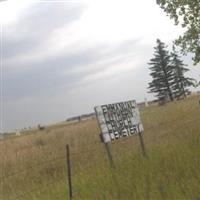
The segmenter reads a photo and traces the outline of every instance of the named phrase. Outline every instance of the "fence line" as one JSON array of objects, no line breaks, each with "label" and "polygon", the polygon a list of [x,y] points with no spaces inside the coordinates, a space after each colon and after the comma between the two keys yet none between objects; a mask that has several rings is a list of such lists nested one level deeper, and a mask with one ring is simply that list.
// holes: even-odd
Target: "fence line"
[{"label": "fence line", "polygon": [[[31,169],[36,168],[34,167],[45,165],[56,161],[65,160],[66,158],[66,156],[62,156],[52,159],[43,161],[39,163],[34,163],[30,166],[25,169],[19,170],[5,176],[1,176],[0,179],[4,179],[9,178],[13,176],[15,176],[19,174],[24,173]],[[91,148],[86,150],[80,151],[70,151],[70,155],[75,156],[91,153],[94,153],[102,151],[102,147],[100,150],[100,148],[96,149],[98,148]]]},{"label": "fence line", "polygon": [[[27,172],[33,169],[37,171],[38,169],[38,167],[42,167],[49,164],[53,164],[59,161],[65,161],[66,159],[66,155],[64,155],[49,160],[45,160],[34,164],[34,163],[30,166],[26,167],[25,169],[19,170],[13,173],[5,175],[0,177],[0,180],[2,180],[1,185],[3,186],[5,182],[5,187],[7,181],[12,181],[12,179],[13,177],[13,180],[17,180],[19,177],[16,176]],[[80,159],[84,158],[84,156],[91,156],[91,154],[93,154],[92,158],[95,160],[96,160],[96,156],[94,156],[97,152],[100,153],[104,153],[102,154],[106,156],[102,159],[106,162],[108,162],[106,152],[104,148],[104,144],[102,142],[102,144],[92,147],[94,148],[89,148],[82,150],[78,150],[78,151],[72,148],[72,150],[70,150],[70,154],[72,157],[72,161],[76,156],[80,156]],[[5,199],[11,200],[23,198],[23,196],[30,195],[31,195],[32,192],[40,191],[49,186],[55,184],[60,181],[66,181],[65,176],[63,176],[63,179],[61,178],[60,177],[57,181],[55,176],[54,179],[54,180],[46,184],[43,184],[38,187],[33,188],[32,190],[24,191],[25,192],[18,195],[16,194],[21,192],[19,191],[21,190],[11,192],[11,197]],[[73,161],[72,166],[74,165],[74,162],[78,164],[77,166],[79,167],[79,159]],[[32,186],[36,185],[36,178],[37,180],[41,180],[36,177],[33,182]],[[123,141],[121,143],[122,146],[126,146],[126,140]],[[82,165],[84,165],[87,169],[88,165],[87,164],[89,163],[86,158],[86,163]],[[64,162],[62,166],[65,167],[66,167],[66,162]],[[92,165],[90,165],[88,166],[93,167],[94,162]],[[13,194],[15,196],[12,196],[12,192]],[[44,169],[46,168],[42,168],[40,169]],[[46,182],[47,180],[43,181]],[[98,158],[98,153],[97,156]]]},{"label": "fence line", "polygon": [[[1,176],[0,179],[2,181],[1,184],[4,180],[13,178],[18,175],[28,172],[29,170],[36,169],[36,168],[41,166],[41,167],[52,163],[52,164],[58,161],[65,161],[66,159],[66,155],[63,155],[49,160],[45,160],[40,162],[34,163],[27,163],[31,166],[29,166],[25,168],[14,172],[6,175]],[[103,146],[95,146],[94,148],[86,149],[77,151],[77,150],[72,151],[71,149],[70,154],[73,158],[75,156],[90,155],[92,153],[94,154],[98,152],[103,152],[102,149]]]},{"label": "fence line", "polygon": [[[36,170],[39,168],[37,167],[42,167],[49,164],[53,164],[59,161],[65,161],[66,159],[66,154],[65,156],[61,156],[53,159],[47,160],[37,163],[34,164],[25,168],[26,169],[19,170],[13,173],[6,175],[0,177],[1,185],[3,186],[8,181],[10,181],[17,180],[18,176],[22,177],[20,175],[27,172],[32,169]],[[31,190],[25,191],[20,193],[19,191],[15,193],[15,191],[11,191],[10,196],[6,197],[6,199],[11,200],[17,200],[21,198],[25,198],[25,196],[30,196],[35,194],[30,194],[32,193],[43,190],[49,186],[57,183],[62,181],[66,181],[66,177],[64,175],[63,178],[59,178],[57,181],[55,177],[54,180],[46,184],[41,184],[40,186],[36,187]],[[103,146],[95,146],[94,148],[86,149],[78,151],[74,150],[70,151],[70,154],[72,157],[77,156],[89,155],[92,153],[94,154],[98,152],[103,152],[102,149]],[[62,164],[66,166],[66,162]],[[4,195],[6,194],[3,194],[4,198],[5,196]],[[13,193],[13,197],[12,195]]]}]

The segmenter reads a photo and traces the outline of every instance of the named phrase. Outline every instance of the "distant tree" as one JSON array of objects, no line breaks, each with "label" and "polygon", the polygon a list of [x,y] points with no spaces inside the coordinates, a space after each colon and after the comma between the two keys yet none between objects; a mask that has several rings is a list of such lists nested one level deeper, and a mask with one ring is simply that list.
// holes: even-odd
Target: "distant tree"
[{"label": "distant tree", "polygon": [[170,16],[170,18],[174,19],[176,25],[181,24],[185,31],[183,35],[181,36],[175,41],[176,45],[180,46],[182,50],[183,53],[190,52],[194,54],[193,60],[195,64],[200,63],[200,0],[157,0],[157,4]]},{"label": "distant tree", "polygon": [[163,102],[167,100],[171,100],[172,101],[174,100],[172,90],[171,88],[173,79],[173,70],[170,64],[170,56],[166,48],[165,44],[158,39],[157,40],[157,45],[158,46],[154,47],[154,58],[152,58],[148,64],[152,67],[148,67],[151,71],[150,75],[151,75],[153,79],[149,84],[149,93],[155,93],[159,101]]},{"label": "distant tree", "polygon": [[195,79],[190,78],[186,77],[185,78],[185,73],[189,71],[190,70],[186,68],[186,66],[180,58],[180,57],[175,49],[174,45],[173,47],[173,51],[171,53],[171,65],[173,69],[173,76],[174,74],[173,81],[173,87],[172,85],[173,94],[174,98],[186,97],[189,92],[188,87],[190,86],[194,86],[195,84]]}]

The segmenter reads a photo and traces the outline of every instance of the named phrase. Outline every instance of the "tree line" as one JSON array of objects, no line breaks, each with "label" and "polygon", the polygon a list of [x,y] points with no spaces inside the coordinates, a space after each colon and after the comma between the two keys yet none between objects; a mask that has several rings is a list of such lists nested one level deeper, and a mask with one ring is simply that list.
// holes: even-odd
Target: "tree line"
[{"label": "tree line", "polygon": [[195,79],[191,78],[185,76],[185,73],[189,71],[189,70],[183,62],[180,57],[174,46],[171,52],[167,51],[167,46],[159,39],[158,38],[156,42],[157,44],[155,48],[154,46],[154,57],[150,60],[149,64],[149,68],[151,72],[150,75],[152,76],[152,80],[149,84],[149,93],[154,93],[158,100],[163,103],[169,101],[186,97],[189,93],[189,89],[188,88],[195,85]]}]

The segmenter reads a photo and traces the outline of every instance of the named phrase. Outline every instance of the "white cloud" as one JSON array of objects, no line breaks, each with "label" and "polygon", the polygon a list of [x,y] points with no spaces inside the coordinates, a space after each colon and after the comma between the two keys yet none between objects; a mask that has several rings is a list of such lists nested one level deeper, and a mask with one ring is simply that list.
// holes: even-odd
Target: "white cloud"
[{"label": "white cloud", "polygon": [[7,0],[9,1],[1,2],[0,7],[0,23],[3,24],[7,24],[12,23],[18,20],[19,17],[24,10],[31,6],[32,2],[29,0]]},{"label": "white cloud", "polygon": [[93,48],[99,45],[112,45],[119,41],[141,38],[141,44],[153,44],[157,38],[160,38],[167,42],[175,38],[179,33],[181,29],[173,27],[173,24],[158,7],[153,0],[146,1],[120,0],[98,0],[94,1],[87,1],[85,10],[79,20],[75,21],[68,26],[68,25],[58,28],[48,34],[44,41],[43,41],[31,51],[17,55],[7,61],[7,65],[13,65],[15,63],[20,63],[26,65],[32,62],[36,62],[60,55],[65,54],[69,54],[78,51],[83,51],[89,48]]},{"label": "white cloud", "polygon": [[83,15],[77,27],[78,33],[91,41],[96,42],[103,42],[110,43],[122,40],[134,38],[150,39],[158,37],[165,38],[172,39],[176,35],[171,32],[176,33],[181,30],[177,28],[175,32],[175,28],[171,21],[167,18],[163,12],[156,4],[154,0],[143,1],[131,0],[96,0],[94,1],[89,1],[88,8]]},{"label": "white cloud", "polygon": [[[86,6],[82,13],[71,20],[69,16],[64,14],[66,7],[62,6],[64,1],[52,1],[47,3],[51,8],[55,6],[61,6],[63,15],[58,19],[65,18],[69,21],[60,24],[54,21],[57,27],[51,26],[47,34],[43,31],[44,35],[40,38],[40,30],[46,30],[47,27],[41,25],[38,21],[42,15],[35,18],[34,13],[33,1],[25,0],[10,0],[7,2],[1,2],[0,13],[1,22],[7,25],[5,31],[7,40],[14,41],[12,46],[16,49],[6,61],[6,67],[13,67],[10,71],[7,68],[6,79],[10,80],[5,91],[10,90],[8,93],[12,94],[5,105],[6,119],[6,130],[10,130],[16,127],[21,127],[39,123],[52,122],[60,120],[71,115],[80,114],[84,112],[91,112],[93,104],[100,104],[108,102],[114,102],[119,100],[136,99],[140,101],[146,96],[151,99],[153,95],[147,94],[147,88],[150,77],[147,64],[153,53],[153,48],[158,37],[168,44],[183,31],[179,28],[174,26],[173,23],[156,4],[155,0],[87,0],[79,1]],[[24,25],[24,29],[19,31],[19,24],[25,10],[30,13],[30,19],[34,25],[34,31],[38,33],[32,37],[32,32],[26,27],[27,23],[30,26],[28,19]],[[37,37],[36,43],[30,43],[31,47],[29,50],[26,45],[21,47],[22,51],[18,50],[18,44],[24,39],[25,44],[27,40],[26,35],[28,35],[28,41],[33,37]],[[58,18],[55,10],[53,17],[51,16],[53,12],[49,12],[51,19]],[[66,5],[70,5],[73,2],[66,0]],[[20,99],[18,94],[16,94],[16,87],[20,92]],[[41,1],[43,6],[47,2]],[[45,5],[42,9],[48,9]],[[70,16],[74,13],[68,13]],[[133,43],[128,45],[129,41]]]}]

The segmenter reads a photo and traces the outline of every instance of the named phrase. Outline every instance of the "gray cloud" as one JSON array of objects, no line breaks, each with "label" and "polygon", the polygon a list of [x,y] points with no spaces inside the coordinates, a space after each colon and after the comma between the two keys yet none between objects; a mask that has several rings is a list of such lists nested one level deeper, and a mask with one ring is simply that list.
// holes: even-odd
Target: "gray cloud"
[{"label": "gray cloud", "polygon": [[88,112],[92,112],[94,105],[133,99],[140,101],[147,97],[152,100],[153,95],[147,93],[147,86],[150,79],[147,63],[152,56],[153,50],[152,41],[148,43],[143,42],[144,37],[138,38],[138,37],[109,42],[97,42],[91,38],[86,39],[80,34],[76,35],[74,27],[84,14],[85,10],[85,4],[51,3],[34,4],[21,15],[20,19],[14,23],[6,26],[3,32],[3,93],[4,97],[3,118],[4,130],[12,130],[16,128],[31,126],[40,123],[51,123],[64,120],[68,117]]},{"label": "gray cloud", "polygon": [[3,39],[4,49],[4,55],[5,59],[9,59],[11,57],[21,53],[25,54],[32,51],[34,48],[44,42],[52,32],[58,28],[65,26],[70,26],[72,23],[80,18],[84,10],[84,4],[72,4],[61,3],[57,4],[47,3],[44,4],[40,3],[36,3],[29,9],[24,14],[17,23],[5,26],[5,30],[2,32],[5,32]]},{"label": "gray cloud", "polygon": [[[81,50],[73,54],[58,57],[50,58],[44,61],[39,62],[35,68],[35,64],[30,64],[27,69],[20,70],[18,65],[15,69],[9,68],[4,72],[4,82],[5,88],[4,95],[4,99],[7,103],[4,108],[4,122],[6,130],[10,130],[10,127],[21,127],[39,123],[51,123],[55,121],[62,120],[69,116],[92,111],[92,106],[96,103],[100,103],[100,96],[104,96],[104,100],[108,102],[115,99],[117,95],[110,95],[115,89],[121,91],[121,97],[125,99],[128,98],[127,93],[131,91],[134,93],[133,84],[139,77],[135,74],[135,79],[133,70],[132,73],[132,81],[126,79],[127,73],[119,74],[115,77],[110,76],[104,78],[109,78],[110,87],[106,79],[101,80],[95,79],[85,83],[84,80],[88,77],[95,76],[96,73],[101,73],[102,70],[107,70],[110,66],[117,65],[124,60],[131,49],[137,46],[139,40],[135,40],[131,41],[126,41],[113,46],[102,46],[90,49]],[[120,87],[111,79],[115,78],[122,83]],[[140,86],[142,87],[144,83],[141,79]],[[120,81],[120,75],[125,79]],[[133,52],[133,59],[137,57]],[[126,91],[122,89],[126,87]],[[16,115],[20,117],[16,119]],[[130,86],[125,86],[125,84]]]},{"label": "gray cloud", "polygon": [[76,87],[83,78],[103,70],[101,68],[108,68],[112,64],[117,64],[122,59],[120,56],[126,56],[128,51],[138,43],[137,39],[132,41],[126,41],[122,43],[118,44],[113,47],[108,46],[104,46],[82,50],[76,52],[72,54],[68,54],[64,56],[53,57],[38,62],[36,67],[34,63],[29,65],[27,68],[20,69],[21,66],[16,64],[15,69],[11,68],[6,68],[4,74],[4,84],[6,88],[4,95],[4,99],[7,101],[15,101],[18,99],[39,94],[44,94],[56,92],[59,87],[65,86],[69,89]]}]

